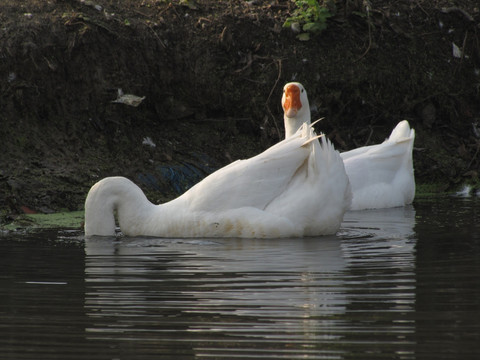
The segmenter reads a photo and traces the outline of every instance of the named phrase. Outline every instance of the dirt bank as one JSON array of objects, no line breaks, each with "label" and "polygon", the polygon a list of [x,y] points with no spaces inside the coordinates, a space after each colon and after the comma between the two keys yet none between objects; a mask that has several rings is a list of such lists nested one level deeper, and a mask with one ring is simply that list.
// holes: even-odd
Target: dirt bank
[{"label": "dirt bank", "polygon": [[[122,175],[132,178],[143,187],[152,201],[162,201],[173,197],[214,169],[239,158],[250,157],[276,142],[283,136],[280,100],[283,84],[294,79],[303,83],[308,91],[315,117],[326,116],[317,128],[326,132],[340,150],[382,141],[400,119],[408,119],[417,132],[414,157],[416,175],[418,183],[442,183],[444,189],[459,183],[477,181],[480,162],[479,98],[480,76],[479,8],[475,1],[457,1],[454,8],[449,1],[426,0],[412,1],[372,1],[368,9],[360,2],[350,2],[347,9],[340,0],[323,33],[305,42],[299,41],[292,30],[281,26],[296,7],[292,1],[218,1],[214,0],[178,1],[143,0],[27,1],[5,0],[0,5],[0,145],[0,207],[3,221],[15,213],[26,211],[82,210],[85,195],[91,185],[103,176]],[[137,107],[113,102],[118,96],[118,90],[144,98]]]}]

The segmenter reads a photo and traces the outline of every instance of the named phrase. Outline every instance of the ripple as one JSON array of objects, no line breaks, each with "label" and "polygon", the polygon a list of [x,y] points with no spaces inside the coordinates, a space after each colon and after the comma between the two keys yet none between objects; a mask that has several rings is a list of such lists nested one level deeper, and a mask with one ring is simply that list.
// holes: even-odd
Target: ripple
[{"label": "ripple", "polygon": [[[412,359],[424,357],[449,358],[446,354],[467,358],[479,349],[477,342],[480,332],[478,323],[480,286],[478,279],[480,252],[476,235],[470,236],[458,230],[457,223],[471,223],[478,212],[478,204],[449,199],[444,208],[430,203],[404,208],[347,213],[338,236],[298,239],[209,239],[97,238],[78,240],[79,234],[64,232],[0,238],[0,298],[2,321],[0,325],[0,351],[10,359],[53,359],[110,359],[114,358],[173,359],[362,359],[383,358]],[[438,232],[437,223],[453,217],[451,200],[458,208],[462,220]]]}]

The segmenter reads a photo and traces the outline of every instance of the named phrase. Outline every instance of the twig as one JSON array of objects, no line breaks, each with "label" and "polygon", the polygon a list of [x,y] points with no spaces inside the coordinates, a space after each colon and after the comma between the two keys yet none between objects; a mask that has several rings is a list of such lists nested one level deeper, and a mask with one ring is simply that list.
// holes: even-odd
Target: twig
[{"label": "twig", "polygon": [[166,45],[165,44],[154,30],[149,23],[145,22],[145,23],[150,29],[156,37],[160,43],[163,48],[166,49]]},{"label": "twig", "polygon": [[465,34],[464,39],[462,46],[462,62],[465,55],[465,51],[466,43],[468,35],[468,29]]},{"label": "twig", "polygon": [[364,146],[367,146],[370,141],[371,137],[373,133],[373,129],[370,125],[369,128],[370,126],[370,132],[368,137],[366,141]]},{"label": "twig", "polygon": [[270,92],[268,98],[267,96],[266,104],[268,105],[270,99],[280,79],[282,70],[282,60],[280,59],[277,60],[278,66],[278,71],[277,78]]},{"label": "twig", "polygon": [[463,60],[465,56],[465,51],[466,43],[468,35],[468,29],[465,34],[462,46],[461,52],[461,56],[459,64],[457,68],[455,69],[454,74],[455,74],[458,68],[459,70],[462,66]]},{"label": "twig", "polygon": [[230,7],[232,18],[236,19],[235,18],[234,8],[233,5],[232,0],[228,1],[230,2]]},{"label": "twig", "polygon": [[427,15],[428,18],[430,15],[421,5],[418,0],[415,0],[415,1],[417,5],[421,10],[423,13]]},{"label": "twig", "polygon": [[254,58],[253,59],[252,55],[250,51],[247,56],[247,64],[243,67],[234,71],[236,73],[240,73],[247,69],[252,65]]},{"label": "twig", "polygon": [[168,10],[168,9],[173,8],[173,4],[171,2],[167,5],[169,6],[167,6],[158,13],[157,16],[160,16],[161,15]]},{"label": "twig", "polygon": [[372,27],[370,16],[370,11],[367,5],[367,21],[368,29],[369,41],[368,46],[364,53],[356,60],[353,62],[356,62],[360,60],[365,57],[371,48],[372,41],[371,32],[371,25]]},{"label": "twig", "polygon": [[134,9],[133,10],[134,12],[145,17],[151,18],[151,15],[146,14],[138,10]]},{"label": "twig", "polygon": [[269,106],[269,102],[272,95],[281,77],[282,69],[282,61],[283,60],[279,59],[277,60],[278,66],[278,71],[277,78],[268,96],[265,104],[267,109],[273,120],[276,129],[278,134],[278,137],[281,138],[281,133],[276,120]]},{"label": "twig", "polygon": [[473,22],[474,20],[474,19],[469,13],[462,9],[458,7],[449,7],[447,8],[442,8],[440,11],[443,13],[458,12],[462,14],[468,21]]},{"label": "twig", "polygon": [[234,73],[240,73],[251,67],[254,61],[259,59],[262,60],[271,59],[270,57],[266,57],[255,55],[252,56],[252,54],[250,51],[247,56],[247,64],[243,67],[240,69],[235,70]]},{"label": "twig", "polygon": [[480,142],[477,142],[477,148],[475,153],[474,154],[467,167],[467,169],[469,169],[473,163],[475,161],[480,150]]}]

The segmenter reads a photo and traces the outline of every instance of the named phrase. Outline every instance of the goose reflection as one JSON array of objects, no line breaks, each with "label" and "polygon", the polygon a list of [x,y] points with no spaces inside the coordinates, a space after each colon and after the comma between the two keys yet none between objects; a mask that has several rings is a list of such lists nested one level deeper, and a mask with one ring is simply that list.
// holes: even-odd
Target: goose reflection
[{"label": "goose reflection", "polygon": [[[114,334],[117,330],[110,323],[113,315],[123,335],[128,334],[128,329],[154,325],[159,328],[172,329],[210,336],[222,332],[224,336],[264,336],[266,332],[280,330],[284,335],[314,332],[308,319],[321,313],[325,317],[345,312],[345,298],[340,274],[344,271],[345,267],[339,240],[335,237],[324,238],[263,240],[247,239],[186,240],[146,238],[124,239],[117,241],[101,238],[85,239],[87,289],[85,307],[88,315],[97,318],[97,329],[87,329],[91,333]],[[181,327],[174,318],[181,319]]]},{"label": "goose reflection", "polygon": [[[344,278],[347,284],[347,304],[346,317],[352,327],[368,328],[367,332],[349,332],[344,338],[344,342],[367,343],[372,332],[376,334],[375,343],[390,344],[390,349],[384,349],[385,352],[402,353],[407,357],[415,356],[415,338],[416,325],[414,317],[416,298],[415,256],[416,236],[414,229],[416,214],[413,206],[355,212],[348,212],[344,218],[341,234],[342,238],[342,250],[348,266]],[[371,350],[367,345],[358,349],[366,354]]]},{"label": "goose reflection", "polygon": [[[366,325],[355,322],[359,314],[371,311],[370,306],[374,303],[389,311],[400,309],[407,313],[413,308],[414,298],[414,232],[415,210],[411,207],[347,213],[340,233],[336,236],[296,239],[208,239],[108,238],[90,238],[85,240],[86,264],[85,270],[86,284],[85,309],[87,316],[95,320],[87,330],[88,337],[121,342],[126,340],[140,342],[143,348],[169,349],[170,353],[194,356],[232,355],[238,350],[267,349],[273,353],[288,346],[308,359],[310,348],[325,355],[342,353],[345,341],[355,341],[359,328]],[[408,334],[414,332],[414,323],[402,323],[402,331]],[[378,329],[389,335],[392,329],[387,326]],[[378,278],[389,286],[378,285]]]}]

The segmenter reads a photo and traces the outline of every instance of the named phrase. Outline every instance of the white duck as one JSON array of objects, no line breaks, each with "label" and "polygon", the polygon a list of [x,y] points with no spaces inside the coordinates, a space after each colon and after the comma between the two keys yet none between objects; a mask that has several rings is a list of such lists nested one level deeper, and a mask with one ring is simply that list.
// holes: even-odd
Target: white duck
[{"label": "white duck", "polygon": [[325,137],[321,137],[321,146],[311,126],[305,124],[296,133],[256,156],[246,160],[239,160],[213,173],[179,197],[165,204],[155,205],[148,201],[141,189],[128,179],[121,177],[109,177],[98,182],[90,190],[85,201],[85,236],[97,235],[110,236],[115,234],[115,223],[114,214],[116,210],[120,228],[125,235],[134,236],[141,235],[167,237],[254,237],[258,238],[310,236],[332,234],[338,230],[351,199],[350,188],[344,166],[339,154]]},{"label": "white duck", "polygon": [[[344,162],[346,171],[351,185],[352,193],[352,201],[350,210],[355,210],[403,206],[412,202],[415,194],[415,183],[412,158],[412,154],[415,132],[410,127],[408,122],[404,120],[399,123],[391,133],[390,137],[380,144],[362,147],[349,151],[340,154]],[[292,136],[303,123],[310,124],[311,120],[310,110],[307,93],[303,86],[297,82],[285,84],[282,99],[282,106],[284,110],[284,121],[286,138]]]}]

